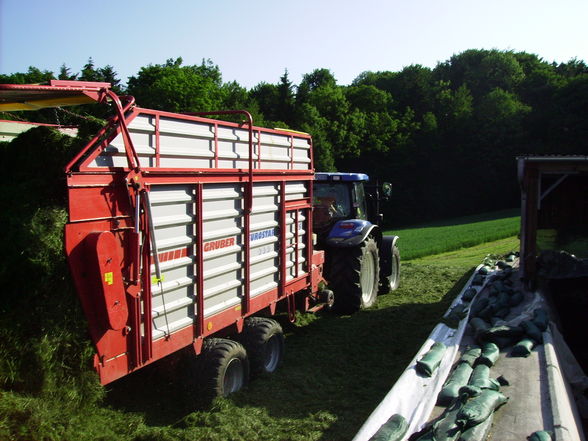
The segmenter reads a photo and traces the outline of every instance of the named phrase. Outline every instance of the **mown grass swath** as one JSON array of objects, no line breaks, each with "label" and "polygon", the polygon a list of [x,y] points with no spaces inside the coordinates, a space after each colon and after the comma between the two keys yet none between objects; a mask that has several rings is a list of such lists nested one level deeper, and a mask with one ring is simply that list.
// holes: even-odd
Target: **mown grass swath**
[{"label": "mown grass swath", "polygon": [[[48,149],[43,156],[25,148],[24,144],[0,145],[2,164],[15,164],[16,158],[30,166],[31,180],[23,171],[3,169],[6,179],[1,183],[0,196],[5,208],[0,215],[3,247],[1,271],[4,282],[0,321],[0,440],[122,440],[346,440],[352,437],[405,368],[469,275],[472,267],[483,259],[484,255],[453,256],[441,264],[438,256],[402,264],[401,286],[396,292],[379,297],[377,306],[350,316],[330,314],[299,315],[296,324],[289,323],[285,316],[279,317],[287,335],[285,362],[275,374],[258,378],[244,390],[226,399],[217,399],[211,408],[194,409],[192,393],[182,378],[172,375],[168,369],[147,368],[104,388],[100,386],[92,367],[92,352],[83,316],[74,292],[62,252],[63,225],[66,219],[63,183],[57,176],[77,142],[43,129],[29,132],[27,142]],[[449,221],[446,226],[401,230],[403,257],[427,253],[438,248],[422,246],[417,252],[411,248],[421,243],[432,245],[428,228],[444,228],[445,249],[460,248],[467,223],[462,220]],[[476,227],[470,236],[480,238],[493,237],[500,222],[513,226],[513,213],[504,220],[468,222]],[[509,251],[514,241],[487,246],[492,252]]]}]

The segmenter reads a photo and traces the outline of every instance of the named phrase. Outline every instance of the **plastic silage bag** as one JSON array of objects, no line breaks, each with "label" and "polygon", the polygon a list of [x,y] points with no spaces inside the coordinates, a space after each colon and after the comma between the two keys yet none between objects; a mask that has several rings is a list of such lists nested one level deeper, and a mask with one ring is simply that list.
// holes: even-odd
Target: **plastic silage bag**
[{"label": "plastic silage bag", "polygon": [[476,338],[480,335],[481,335],[490,329],[490,327],[487,322],[483,319],[479,317],[474,317],[469,320],[469,324],[473,330],[475,338]]},{"label": "plastic silage bag", "polygon": [[495,343],[489,342],[482,345],[481,354],[477,362],[486,366],[492,367],[499,358],[500,352],[499,347]]},{"label": "plastic silage bag", "polygon": [[547,329],[549,322],[549,318],[548,314],[546,310],[542,308],[539,308],[534,310],[534,316],[532,320],[534,324],[538,327],[540,331],[545,332]]},{"label": "plastic silage bag", "polygon": [[481,423],[471,427],[462,432],[458,440],[459,441],[482,441],[486,440],[491,428],[493,419],[493,415],[490,415],[486,420]]},{"label": "plastic silage bag", "polygon": [[462,299],[464,302],[468,302],[472,300],[476,295],[477,294],[477,290],[475,288],[471,288],[466,289],[462,295]]},{"label": "plastic silage bag", "polygon": [[432,376],[433,372],[438,368],[442,360],[446,350],[445,344],[439,342],[435,342],[431,347],[428,352],[424,354],[422,358],[416,362],[416,369],[419,374],[429,377]]},{"label": "plastic silage bag", "polygon": [[522,328],[515,326],[502,325],[493,327],[482,333],[478,338],[482,341],[495,343],[499,348],[503,348],[511,345],[515,342],[519,340],[524,334],[524,330]]},{"label": "plastic silage bag", "polygon": [[517,343],[512,349],[511,354],[514,357],[528,357],[531,353],[531,352],[535,345],[535,343],[532,339],[526,338]]},{"label": "plastic silage bag", "polygon": [[541,431],[537,431],[533,433],[529,438],[528,436],[528,441],[551,441],[553,440],[552,433],[548,431],[542,430]]},{"label": "plastic silage bag", "polygon": [[521,323],[520,326],[524,329],[526,336],[530,338],[539,344],[543,342],[542,332],[532,320],[528,320]]},{"label": "plastic silage bag", "polygon": [[470,386],[474,386],[483,389],[489,389],[497,391],[499,390],[500,386],[498,382],[490,377],[490,369],[487,365],[479,364],[474,369],[468,383]]},{"label": "plastic silage bag", "polygon": [[458,327],[460,322],[467,316],[469,310],[467,305],[464,303],[460,303],[450,310],[450,312],[444,318],[443,322],[449,327],[454,329]]},{"label": "plastic silage bag", "polygon": [[460,362],[448,378],[438,396],[437,402],[440,406],[449,406],[453,401],[459,397],[459,391],[463,386],[467,385],[473,370],[473,368],[466,362]]},{"label": "plastic silage bag", "polygon": [[435,441],[457,441],[460,435],[461,430],[456,423],[456,417],[460,410],[462,405],[462,403],[458,401],[450,408],[446,411],[440,419],[433,424],[432,430]]},{"label": "plastic silage bag", "polygon": [[524,299],[524,294],[520,291],[515,291],[510,297],[509,302],[509,306],[514,307],[515,307],[522,303]]},{"label": "plastic silage bag", "polygon": [[482,297],[476,299],[471,308],[471,313],[472,317],[478,316],[478,314],[488,306],[490,302],[488,298],[489,297]]},{"label": "plastic silage bag", "polygon": [[459,399],[448,408],[434,421],[430,423],[420,432],[410,437],[410,441],[457,441],[462,431],[456,423],[456,417],[460,410],[463,404],[463,400]]},{"label": "plastic silage bag", "polygon": [[479,396],[472,398],[465,403],[458,413],[456,419],[456,424],[463,430],[470,428],[481,423],[491,416],[494,411],[502,405],[507,402],[508,399],[501,393],[490,389],[484,389]]},{"label": "plastic silage bag", "polygon": [[369,441],[401,441],[404,437],[408,429],[408,424],[405,418],[398,414],[394,414],[389,418],[387,422],[382,425],[375,434],[371,437]]},{"label": "plastic silage bag", "polygon": [[473,347],[468,347],[466,351],[464,352],[460,358],[459,362],[464,362],[468,364],[473,367],[478,359],[482,353],[482,349],[480,347],[476,346],[471,346]]}]

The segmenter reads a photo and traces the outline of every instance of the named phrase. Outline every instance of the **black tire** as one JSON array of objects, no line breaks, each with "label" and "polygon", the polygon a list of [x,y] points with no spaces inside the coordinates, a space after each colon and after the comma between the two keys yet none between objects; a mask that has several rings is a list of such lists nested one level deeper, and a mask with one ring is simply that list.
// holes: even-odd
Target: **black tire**
[{"label": "black tire", "polygon": [[285,348],[284,336],[283,331],[279,323],[273,319],[260,317],[249,317],[245,322],[243,331],[240,338],[247,351],[250,363],[251,375],[256,376],[262,374],[271,374],[279,367],[283,359]]},{"label": "black tire", "polygon": [[232,340],[217,338],[205,339],[199,359],[199,386],[201,397],[208,401],[221,396],[225,397],[234,392],[236,392],[248,384],[249,374],[249,362],[245,348],[238,342]]},{"label": "black tire", "polygon": [[331,252],[328,279],[330,288],[334,291],[335,297],[334,309],[342,313],[353,313],[362,308],[367,308],[373,305],[377,298],[379,282],[379,261],[377,244],[373,238],[369,237],[359,247],[334,249]]},{"label": "black tire", "polygon": [[399,286],[400,278],[400,254],[398,249],[395,245],[392,250],[391,265],[391,272],[389,276],[380,276],[379,293],[380,295],[387,294],[392,291],[396,290]]}]

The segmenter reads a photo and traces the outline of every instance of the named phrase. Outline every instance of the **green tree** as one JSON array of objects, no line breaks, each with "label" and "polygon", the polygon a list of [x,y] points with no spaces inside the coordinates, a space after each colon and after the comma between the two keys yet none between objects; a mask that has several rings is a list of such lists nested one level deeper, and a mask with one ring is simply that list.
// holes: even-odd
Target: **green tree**
[{"label": "green tree", "polygon": [[30,66],[26,73],[15,73],[7,75],[4,74],[0,75],[0,84],[22,84],[43,83],[55,79],[53,72],[46,70],[42,71],[36,67]]},{"label": "green tree", "polygon": [[588,65],[582,60],[578,60],[577,58],[573,58],[566,63],[560,63],[556,68],[556,72],[560,75],[567,78],[571,78],[575,77],[579,75],[588,74]]},{"label": "green tree", "polygon": [[334,156],[333,146],[329,138],[329,121],[321,115],[315,107],[305,102],[299,111],[302,116],[303,121],[299,128],[303,131],[312,134],[313,138],[313,143],[314,165],[316,170],[321,171],[336,171]]},{"label": "green tree", "polygon": [[278,108],[279,95],[278,88],[276,85],[263,82],[257,85],[252,89],[250,94],[253,100],[256,102],[266,121],[278,121],[280,118],[277,110]]},{"label": "green tree", "polygon": [[93,60],[90,56],[87,63],[83,67],[78,78],[80,81],[99,82],[111,83],[111,89],[118,94],[122,93],[122,90],[120,86],[120,79],[117,78],[117,74],[111,65],[107,65],[101,68],[96,68]]},{"label": "green tree", "polygon": [[277,100],[276,119],[280,121],[286,122],[286,124],[290,124],[293,122],[295,117],[294,112],[295,98],[293,89],[293,85],[288,76],[288,70],[286,69],[284,73],[280,78],[280,81],[277,86]]},{"label": "green tree", "polygon": [[495,88],[500,88],[512,93],[525,76],[523,69],[519,63],[516,54],[510,51],[506,52],[495,50],[467,50],[450,58],[447,62],[441,63],[434,69],[434,77],[438,80],[448,81],[454,89],[466,84],[476,99],[482,97]]},{"label": "green tree", "polygon": [[60,80],[76,80],[78,75],[79,74],[72,74],[71,72],[71,68],[67,67],[65,63],[63,63],[60,68],[60,72],[58,76],[59,81]]},{"label": "green tree", "polygon": [[375,86],[370,84],[353,84],[345,89],[345,95],[351,106],[366,112],[386,112],[390,110],[393,102],[391,94],[384,90],[379,89]]},{"label": "green tree", "polygon": [[[271,123],[267,122],[259,107],[258,103],[245,88],[239,85],[236,81],[232,81],[221,86],[222,102],[219,108],[221,109],[236,110],[246,110],[251,114],[254,124],[258,126],[266,126]],[[232,118],[239,123],[243,118],[240,116]]]},{"label": "green tree", "polygon": [[91,56],[83,67],[80,73],[79,79],[83,81],[94,81],[98,82],[101,81],[100,75],[98,71],[95,67],[94,61]]},{"label": "green tree", "polygon": [[222,78],[218,66],[214,65],[211,60],[203,60],[200,65],[182,66],[183,59],[180,57],[176,59],[168,59],[165,64],[142,67],[137,75],[129,78],[127,91],[136,98],[138,103],[145,107],[175,112],[208,111],[220,109],[223,101]]}]

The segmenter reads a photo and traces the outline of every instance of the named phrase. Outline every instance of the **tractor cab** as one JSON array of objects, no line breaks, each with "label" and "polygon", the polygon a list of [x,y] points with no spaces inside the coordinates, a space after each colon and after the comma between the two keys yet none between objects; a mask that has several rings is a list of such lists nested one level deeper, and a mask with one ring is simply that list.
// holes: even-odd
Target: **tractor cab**
[{"label": "tractor cab", "polygon": [[380,227],[383,218],[379,211],[379,202],[390,197],[391,187],[389,183],[370,185],[368,175],[361,173],[316,173],[313,188],[313,230],[317,236],[317,248],[325,251],[325,275],[335,295],[335,307],[344,312],[353,312],[359,309],[371,306],[375,301],[378,293],[387,293],[397,288],[399,280],[399,268],[400,256],[396,244],[398,237],[385,235]]},{"label": "tractor cab", "polygon": [[368,184],[369,178],[365,173],[316,173],[314,185],[314,212],[313,223],[315,232],[320,235],[328,232],[340,220],[355,219],[367,221],[378,226],[382,220],[382,216],[379,212],[379,203],[381,199],[386,199],[390,196],[391,184],[385,183],[381,186]]},{"label": "tractor cab", "polygon": [[315,231],[320,234],[329,230],[338,221],[348,219],[358,219],[367,220],[367,207],[363,183],[368,180],[367,175],[358,173],[317,173],[315,176],[314,191],[314,214],[313,223]]}]

